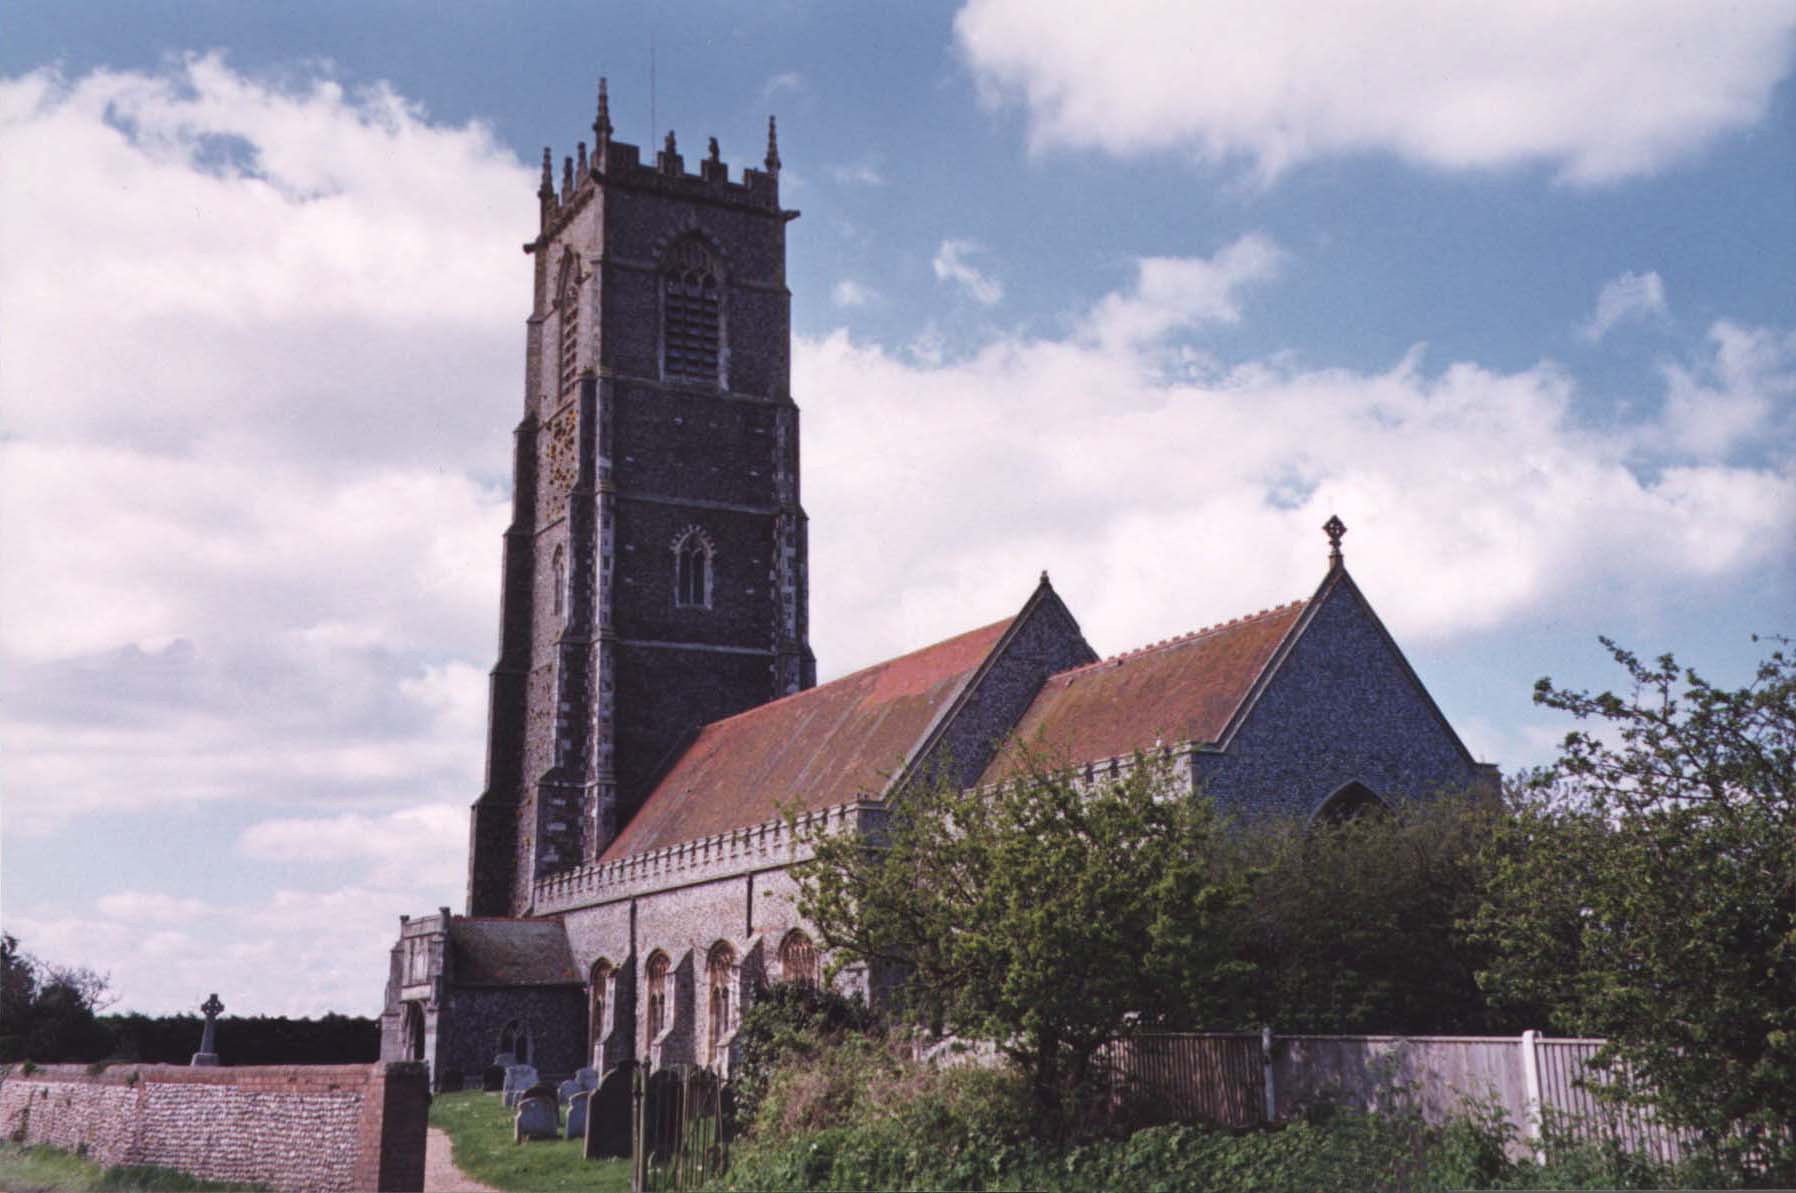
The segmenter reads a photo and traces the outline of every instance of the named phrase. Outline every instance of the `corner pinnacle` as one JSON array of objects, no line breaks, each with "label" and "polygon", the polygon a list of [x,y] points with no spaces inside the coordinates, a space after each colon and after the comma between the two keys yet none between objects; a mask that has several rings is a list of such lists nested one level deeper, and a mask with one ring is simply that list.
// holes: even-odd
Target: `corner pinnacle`
[{"label": "corner pinnacle", "polygon": [[767,150],[764,165],[769,172],[776,173],[780,170],[781,164],[777,144],[777,133],[775,116],[770,115],[768,122],[768,139]]}]

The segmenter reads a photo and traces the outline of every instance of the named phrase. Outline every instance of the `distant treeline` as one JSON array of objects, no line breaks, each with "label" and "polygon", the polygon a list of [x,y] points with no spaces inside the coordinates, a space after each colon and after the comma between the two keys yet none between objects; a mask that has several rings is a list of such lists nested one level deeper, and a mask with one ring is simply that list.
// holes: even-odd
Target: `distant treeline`
[{"label": "distant treeline", "polygon": [[[374,1062],[380,1055],[380,1031],[377,1019],[329,1014],[317,1019],[260,1016],[219,1018],[214,1042],[222,1064],[230,1066]],[[131,1014],[99,1016],[98,1022],[113,1038],[107,1059],[186,1064],[199,1049],[204,1021],[197,1015],[153,1016]]]}]

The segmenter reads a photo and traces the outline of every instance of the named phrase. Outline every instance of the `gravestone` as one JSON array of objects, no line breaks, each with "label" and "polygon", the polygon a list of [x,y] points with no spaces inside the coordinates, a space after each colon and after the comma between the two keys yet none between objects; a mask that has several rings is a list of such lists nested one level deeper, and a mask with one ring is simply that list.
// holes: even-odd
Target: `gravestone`
[{"label": "gravestone", "polygon": [[495,1055],[493,1062],[494,1065],[502,1068],[508,1068],[517,1064],[517,1060],[514,1054],[510,1052],[502,1052]]},{"label": "gravestone", "polygon": [[440,1088],[446,1092],[458,1092],[464,1089],[466,1084],[463,1073],[460,1069],[449,1068],[443,1071],[440,1080]]},{"label": "gravestone", "polygon": [[567,1105],[573,1095],[582,1091],[582,1087],[571,1079],[561,1083],[556,1090],[558,1100],[562,1105]]},{"label": "gravestone", "polygon": [[636,1062],[626,1060],[605,1075],[589,1101],[584,1156],[589,1159],[624,1157],[631,1155],[632,1081]]},{"label": "gravestone", "polygon": [[596,1068],[586,1067],[578,1069],[574,1072],[572,1080],[582,1089],[589,1092],[597,1090],[600,1078],[600,1074]]},{"label": "gravestone", "polygon": [[532,1096],[520,1100],[514,1122],[514,1142],[521,1143],[528,1139],[556,1139],[560,1133],[560,1119],[558,1106],[553,1097]]},{"label": "gravestone", "polygon": [[483,1070],[481,1081],[481,1089],[486,1092],[502,1092],[504,1088],[506,1071],[504,1067],[497,1065],[492,1065]]},{"label": "gravestone", "polygon": [[569,1098],[564,1137],[568,1139],[585,1139],[589,1105],[593,1095],[591,1091],[579,1090]]},{"label": "gravestone", "polygon": [[509,1107],[514,1106],[520,1101],[525,1090],[538,1083],[539,1079],[536,1069],[528,1065],[515,1065],[507,1068],[502,1088],[504,1104]]}]

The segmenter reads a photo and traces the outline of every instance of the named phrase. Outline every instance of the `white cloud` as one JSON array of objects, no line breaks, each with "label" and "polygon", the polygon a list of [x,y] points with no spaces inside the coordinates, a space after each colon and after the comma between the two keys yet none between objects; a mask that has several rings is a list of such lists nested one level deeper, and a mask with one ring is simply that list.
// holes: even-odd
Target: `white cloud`
[{"label": "white cloud", "polygon": [[842,279],[836,283],[830,295],[835,306],[850,308],[865,306],[877,298],[877,292],[870,287],[852,279]]},{"label": "white cloud", "polygon": [[431,805],[401,809],[378,817],[351,812],[328,818],[286,818],[263,821],[247,828],[238,839],[237,850],[246,857],[271,861],[329,862],[351,861],[370,863],[369,878],[377,884],[396,886],[419,880],[450,884],[465,876],[465,853],[468,831],[468,813],[465,806]]},{"label": "white cloud", "polygon": [[1380,150],[1435,169],[1485,169],[1544,163],[1569,183],[1596,184],[1651,172],[1687,156],[1719,135],[1757,122],[1788,65],[1796,8],[1784,1],[1717,7],[1680,0],[1516,0],[1501,4],[1419,4],[1403,0],[1318,5],[1310,0],[1225,0],[1202,4],[1148,0],[1095,10],[1076,0],[969,0],[955,19],[959,47],[988,98],[1023,104],[1037,148],[1097,148],[1119,156],[1174,151],[1217,162],[1247,162],[1263,180],[1309,160]]},{"label": "white cloud", "polygon": [[972,299],[982,305],[994,305],[1002,299],[1004,290],[1001,282],[972,265],[966,259],[969,255],[983,251],[981,246],[972,241],[963,239],[949,239],[943,241],[932,261],[932,268],[938,280],[950,282],[958,286]]},{"label": "white cloud", "polygon": [[[813,602],[832,616],[813,620],[813,643],[828,675],[935,640],[1016,608],[1046,566],[1099,650],[1118,650],[1306,594],[1320,577],[1326,547],[1317,528],[1333,512],[1349,522],[1348,561],[1401,641],[1421,643],[1503,627],[1587,604],[1599,591],[1641,605],[1787,563],[1796,537],[1796,484],[1787,422],[1764,460],[1721,461],[1668,438],[1658,421],[1602,430],[1579,420],[1577,383],[1550,363],[1506,373],[1465,361],[1428,369],[1418,349],[1382,372],[1305,368],[1279,357],[1190,375],[1157,367],[1172,335],[1237,308],[1225,279],[1263,277],[1265,268],[1224,269],[1221,263],[1277,260],[1236,246],[1209,260],[1142,270],[1130,290],[1105,297],[1067,338],[999,337],[968,358],[891,351],[840,332],[796,344],[794,392],[852,397],[806,403],[806,500],[811,512]],[[1754,376],[1759,392],[1796,381],[1787,331],[1721,334],[1712,371]],[[1169,302],[1160,277],[1202,278],[1204,302]]]},{"label": "white cloud", "polygon": [[1107,294],[1085,322],[1086,333],[1110,349],[1152,342],[1179,328],[1205,322],[1236,323],[1241,316],[1236,294],[1245,284],[1270,280],[1277,275],[1285,254],[1272,242],[1261,235],[1248,235],[1234,242],[1212,258],[1146,258],[1138,261],[1135,286],[1131,294]]},{"label": "white cloud", "polygon": [[1579,330],[1580,337],[1591,343],[1599,342],[1610,330],[1623,321],[1661,319],[1667,315],[1668,307],[1663,282],[1655,270],[1642,274],[1624,273],[1604,284],[1591,317]]},{"label": "white cloud", "polygon": [[1664,368],[1667,390],[1660,426],[1665,448],[1704,460],[1724,459],[1740,448],[1769,443],[1786,450],[1796,427],[1796,332],[1743,327],[1726,320],[1713,324],[1707,336],[1714,356],[1689,366],[1670,364]]}]

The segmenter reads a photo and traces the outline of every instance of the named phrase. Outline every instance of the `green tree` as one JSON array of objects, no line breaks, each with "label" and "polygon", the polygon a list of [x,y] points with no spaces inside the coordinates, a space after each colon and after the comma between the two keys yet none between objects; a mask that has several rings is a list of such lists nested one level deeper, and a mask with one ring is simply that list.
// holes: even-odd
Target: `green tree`
[{"label": "green tree", "polygon": [[1027,1073],[1047,1131],[1056,1131],[1073,1097],[1088,1086],[1099,1049],[1144,1027],[1217,1022],[1243,967],[1230,956],[1222,921],[1244,893],[1218,857],[1222,830],[1210,803],[1180,790],[1167,763],[1140,757],[1118,777],[1085,784],[1068,769],[1033,761],[1023,776],[995,787],[964,791],[947,782],[914,785],[888,803],[884,831],[873,840],[846,834],[817,839],[814,857],[797,865],[801,912],[814,923],[839,964],[860,962],[905,973],[904,998],[927,1022],[960,1037],[990,1041]]},{"label": "green tree", "polygon": [[1475,908],[1482,889],[1481,846],[1499,809],[1480,799],[1447,794],[1338,822],[1303,823],[1281,818],[1243,825],[1230,835],[1230,847],[1251,884],[1251,896],[1231,920],[1238,955],[1254,965],[1254,981],[1245,988],[1234,1022],[1243,1029],[1266,1023],[1293,1032],[1471,1033],[1508,1028],[1509,1024],[1489,1006],[1475,979],[1482,953],[1456,927]]},{"label": "green tree", "polygon": [[107,976],[88,968],[47,965],[20,950],[16,936],[0,933],[0,1060],[29,1059],[44,1061],[94,1061],[106,1056],[112,1046],[111,1033],[96,1019],[96,1012],[112,1002]]},{"label": "green tree", "polygon": [[1711,1159],[1735,1173],[1796,1182],[1796,663],[1774,648],[1744,689],[1719,689],[1665,655],[1650,664],[1603,640],[1632,682],[1628,695],[1562,690],[1544,678],[1536,687],[1536,702],[1598,725],[1568,735],[1558,759],[1489,841],[1490,883],[1470,926],[1493,953],[1481,980],[1494,999],[1544,1009],[1559,1030],[1606,1036],[1611,1094],[1651,1106],[1661,1121],[1694,1133]]}]

